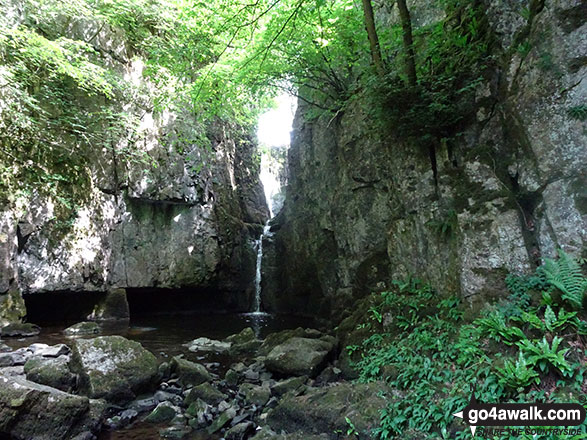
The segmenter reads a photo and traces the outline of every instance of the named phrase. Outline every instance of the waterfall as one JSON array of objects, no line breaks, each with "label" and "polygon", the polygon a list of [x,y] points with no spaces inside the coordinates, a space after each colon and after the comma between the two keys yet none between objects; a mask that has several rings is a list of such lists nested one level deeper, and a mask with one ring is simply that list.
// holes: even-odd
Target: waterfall
[{"label": "waterfall", "polygon": [[263,238],[268,235],[270,227],[267,223],[264,227],[263,232],[259,238],[256,242],[257,250],[256,270],[255,281],[255,294],[253,306],[253,313],[261,314],[261,280],[262,274],[261,267],[262,269],[263,247]]}]

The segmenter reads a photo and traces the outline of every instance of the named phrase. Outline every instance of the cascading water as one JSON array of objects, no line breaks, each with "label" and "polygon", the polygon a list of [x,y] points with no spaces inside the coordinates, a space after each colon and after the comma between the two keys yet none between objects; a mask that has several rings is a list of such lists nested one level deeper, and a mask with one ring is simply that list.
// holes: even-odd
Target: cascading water
[{"label": "cascading water", "polygon": [[255,243],[257,248],[256,272],[255,281],[255,295],[253,305],[253,313],[258,314],[264,314],[261,310],[261,284],[262,270],[263,246],[263,240],[269,233],[270,226],[267,223],[264,227],[263,232],[259,238]]}]

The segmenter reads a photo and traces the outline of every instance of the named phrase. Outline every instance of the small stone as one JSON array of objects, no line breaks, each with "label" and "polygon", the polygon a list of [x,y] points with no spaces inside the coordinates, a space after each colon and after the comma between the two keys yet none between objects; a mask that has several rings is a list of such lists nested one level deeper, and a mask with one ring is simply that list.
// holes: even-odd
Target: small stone
[{"label": "small stone", "polygon": [[149,423],[161,423],[166,422],[171,420],[175,417],[178,412],[177,408],[168,402],[161,402],[144,420]]},{"label": "small stone", "polygon": [[227,398],[228,396],[218,390],[214,387],[208,383],[204,383],[191,389],[187,394],[184,400],[184,404],[189,405],[197,399],[200,399],[207,403],[211,405],[216,405]]},{"label": "small stone", "polygon": [[273,395],[280,397],[290,392],[294,392],[303,389],[305,383],[307,382],[308,378],[307,376],[300,376],[287,379],[276,383],[271,389]]},{"label": "small stone", "polygon": [[191,432],[191,428],[186,426],[173,426],[159,430],[159,434],[162,438],[171,439],[182,439],[187,436]]},{"label": "small stone", "polygon": [[270,388],[246,383],[239,388],[239,392],[245,396],[245,400],[248,405],[255,405],[261,407],[265,405],[268,401],[271,395]]},{"label": "small stone", "polygon": [[233,369],[229,369],[226,374],[225,376],[225,380],[228,386],[233,386],[237,385],[239,381],[239,377],[238,373],[234,370]]},{"label": "small stone", "polygon": [[132,409],[128,409],[123,411],[120,415],[121,420],[125,421],[125,422],[129,423],[136,419],[138,415],[137,411]]},{"label": "small stone", "polygon": [[236,408],[230,407],[225,411],[221,413],[219,417],[217,417],[207,431],[210,435],[218,431],[228,424],[236,415]]},{"label": "small stone", "polygon": [[157,402],[161,403],[162,402],[171,402],[177,405],[181,404],[182,400],[181,396],[180,396],[176,394],[163,391],[160,390],[155,393],[154,398]]},{"label": "small stone", "polygon": [[143,412],[150,411],[157,406],[158,402],[155,398],[147,398],[143,399],[138,399],[132,402],[129,406],[130,409],[133,409],[140,413]]},{"label": "small stone", "polygon": [[247,438],[249,434],[255,431],[254,430],[255,426],[253,422],[244,422],[235,425],[227,431],[225,436],[226,440],[243,440]]},{"label": "small stone", "polygon": [[246,379],[252,381],[258,381],[260,377],[260,376],[259,372],[249,369],[244,372],[243,375],[245,378]]}]

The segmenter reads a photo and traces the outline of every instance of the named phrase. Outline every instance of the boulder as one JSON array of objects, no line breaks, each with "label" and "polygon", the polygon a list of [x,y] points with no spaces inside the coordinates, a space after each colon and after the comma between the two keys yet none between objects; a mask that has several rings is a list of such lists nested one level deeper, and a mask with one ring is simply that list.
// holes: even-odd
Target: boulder
[{"label": "boulder", "polygon": [[66,356],[61,356],[57,358],[44,358],[34,357],[28,360],[24,366],[24,372],[28,380],[40,384],[49,386],[66,392],[70,392],[75,388],[78,377],[71,372],[68,363],[70,359]]},{"label": "boulder", "polygon": [[212,405],[216,405],[222,401],[228,398],[228,396],[220,391],[216,388],[208,383],[203,383],[189,390],[184,400],[184,404],[187,406],[198,399],[200,399],[206,403]]},{"label": "boulder", "polygon": [[135,398],[135,393],[151,388],[158,376],[158,365],[157,360],[153,354],[143,348],[140,343],[128,340],[120,336],[104,336],[91,339],[79,339],[74,342],[71,365],[72,371],[80,375],[80,391],[92,398],[103,398],[112,402],[127,402]]},{"label": "boulder", "polygon": [[76,324],[65,329],[64,333],[69,336],[79,336],[83,335],[100,334],[101,330],[100,326],[95,322],[85,321]]},{"label": "boulder", "polygon": [[180,356],[175,356],[171,362],[171,371],[177,376],[179,380],[184,386],[191,385],[197,385],[211,381],[212,378],[210,374],[203,365],[184,359]]},{"label": "boulder", "polygon": [[39,334],[41,329],[40,327],[34,324],[28,323],[10,323],[10,324],[3,326],[0,331],[1,336],[6,337],[30,337],[35,336]]},{"label": "boulder", "polygon": [[299,337],[292,337],[283,343],[276,346],[269,352],[265,361],[266,368],[272,372],[284,375],[308,376],[312,377],[319,373],[322,367],[324,367],[335,348],[334,342],[330,342],[322,339],[314,339]]},{"label": "boulder", "polygon": [[386,400],[380,395],[388,390],[382,382],[376,382],[365,384],[354,384],[345,382],[333,386],[320,388],[310,388],[301,396],[286,396],[275,409],[270,412],[267,420],[271,428],[278,432],[284,431],[288,433],[320,434],[325,433],[332,439],[338,439],[337,431],[347,432],[348,427],[347,417],[352,422],[361,438],[371,438],[371,430],[380,424],[380,412],[386,405]]},{"label": "boulder", "polygon": [[205,352],[224,353],[228,351],[231,346],[231,342],[226,342],[214,340],[208,338],[202,337],[194,340],[184,345],[189,348],[187,349],[192,352]]},{"label": "boulder", "polygon": [[90,400],[86,397],[69,394],[47,386],[37,384],[20,377],[6,377],[0,374],[0,437],[7,436],[12,439],[19,440],[49,440],[73,438],[87,431],[98,431],[105,408],[103,401]]}]

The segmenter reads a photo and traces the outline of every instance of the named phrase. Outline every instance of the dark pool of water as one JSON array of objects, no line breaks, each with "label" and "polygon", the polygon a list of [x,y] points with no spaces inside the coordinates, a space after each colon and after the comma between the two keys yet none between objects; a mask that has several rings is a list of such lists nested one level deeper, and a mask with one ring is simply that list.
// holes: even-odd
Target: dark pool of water
[{"label": "dark pool of water", "polygon": [[[277,331],[301,327],[316,328],[316,324],[312,319],[299,317],[261,314],[241,314],[188,313],[184,314],[169,314],[133,317],[128,326],[112,325],[104,325],[102,335],[108,335],[117,334],[139,342],[146,348],[159,357],[168,357],[186,352],[185,343],[200,337],[207,337],[213,339],[223,339],[228,336],[239,332],[247,327],[252,327],[260,338]],[[71,339],[63,334],[63,329],[76,322],[64,322],[64,323],[45,325],[38,336],[26,338],[9,338],[2,341],[14,349],[28,346],[34,343],[45,343],[51,345],[59,343],[68,343]]]},{"label": "dark pool of water", "polygon": [[[111,325],[104,326],[102,335],[117,334],[139,342],[162,361],[179,354],[184,354],[187,359],[202,362],[217,362],[221,365],[212,371],[220,374],[224,373],[232,363],[238,360],[212,354],[204,355],[189,352],[183,345],[201,336],[213,339],[223,339],[248,327],[252,327],[260,339],[273,332],[300,327],[317,328],[315,321],[307,318],[277,315],[255,314],[239,314],[187,313],[185,314],[167,314],[135,317],[131,320],[129,326]],[[72,340],[63,334],[63,330],[76,322],[65,322],[58,324],[43,325],[40,335],[34,337],[2,340],[13,349],[29,346],[34,343],[43,343],[51,345],[62,343],[68,344]],[[102,433],[98,440],[160,440],[159,430],[165,426],[155,426],[146,423],[138,422],[123,430]],[[219,438],[205,433],[195,432],[184,438],[188,440],[214,440]]]}]

